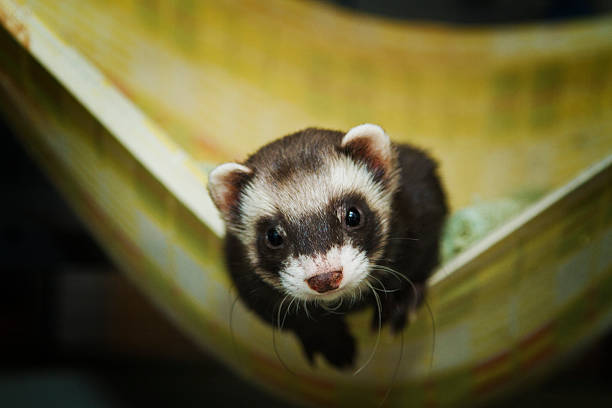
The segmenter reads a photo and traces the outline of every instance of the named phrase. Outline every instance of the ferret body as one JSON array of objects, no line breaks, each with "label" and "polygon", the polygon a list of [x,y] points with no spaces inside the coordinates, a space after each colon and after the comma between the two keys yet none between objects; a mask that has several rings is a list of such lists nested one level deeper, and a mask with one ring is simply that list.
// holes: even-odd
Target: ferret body
[{"label": "ferret body", "polygon": [[377,308],[377,296],[380,301],[380,320],[378,311],[374,313],[373,326],[389,323],[394,333],[404,328],[407,318],[424,299],[425,282],[437,264],[440,233],[447,211],[445,196],[437,175],[435,162],[422,151],[410,146],[393,144],[383,130],[376,125],[364,124],[345,132],[311,128],[286,136],[263,147],[242,163],[226,163],[213,170],[209,177],[209,191],[226,224],[225,250],[228,270],[241,298],[245,304],[267,322],[279,328],[292,331],[299,337],[310,363],[318,352],[337,368],[352,366],[357,347],[344,319],[344,313],[370,304]]}]

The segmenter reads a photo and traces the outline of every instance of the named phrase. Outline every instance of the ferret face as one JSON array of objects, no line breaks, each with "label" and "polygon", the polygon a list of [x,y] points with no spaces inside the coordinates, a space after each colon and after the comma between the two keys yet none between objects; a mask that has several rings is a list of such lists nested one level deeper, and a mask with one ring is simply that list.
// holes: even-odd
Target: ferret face
[{"label": "ferret face", "polygon": [[[381,213],[385,212],[385,205],[378,200],[368,199],[368,188],[373,189],[377,197],[384,193],[372,181],[366,168],[359,166],[350,166],[348,161],[342,164],[333,164],[328,168],[315,173],[302,173],[281,182],[270,183],[265,179],[256,178],[245,190],[239,207],[243,220],[239,237],[248,250],[250,261],[255,271],[263,280],[287,293],[302,299],[334,299],[350,288],[357,288],[368,273],[370,260],[376,261],[385,242],[383,238],[388,225]],[[340,177],[334,173],[339,171],[336,166],[340,166],[347,171]]]},{"label": "ferret face", "polygon": [[346,296],[353,296],[363,288],[371,266],[381,258],[386,243],[391,213],[391,201],[397,182],[394,167],[395,156],[388,138],[377,125],[360,125],[346,134],[318,129],[309,129],[286,137],[263,148],[248,159],[244,164],[228,163],[220,166],[211,173],[209,183],[211,196],[226,221],[227,232],[236,236],[247,250],[248,261],[253,271],[261,280],[283,292],[299,299],[330,301]]}]

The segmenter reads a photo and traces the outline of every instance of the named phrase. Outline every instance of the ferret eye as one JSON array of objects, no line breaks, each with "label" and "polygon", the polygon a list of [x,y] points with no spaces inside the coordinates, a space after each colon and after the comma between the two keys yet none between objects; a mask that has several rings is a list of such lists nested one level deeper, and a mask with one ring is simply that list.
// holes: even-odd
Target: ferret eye
[{"label": "ferret eye", "polygon": [[278,230],[277,228],[270,228],[266,233],[266,243],[269,248],[273,249],[277,249],[281,247],[283,243],[283,238],[281,234]]},{"label": "ferret eye", "polygon": [[347,209],[345,217],[345,223],[347,227],[351,228],[355,228],[359,226],[361,222],[361,215],[358,209],[354,207],[351,207]]}]

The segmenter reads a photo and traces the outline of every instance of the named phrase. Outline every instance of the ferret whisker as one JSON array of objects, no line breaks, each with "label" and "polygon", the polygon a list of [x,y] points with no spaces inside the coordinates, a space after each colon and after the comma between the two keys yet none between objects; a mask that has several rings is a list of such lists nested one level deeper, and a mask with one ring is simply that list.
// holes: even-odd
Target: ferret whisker
[{"label": "ferret whisker", "polygon": [[434,358],[435,354],[436,340],[436,328],[434,315],[430,305],[426,298],[425,300],[425,304],[428,310],[432,324],[432,346],[430,360],[430,372],[433,368]]},{"label": "ferret whisker", "polygon": [[[286,300],[289,296],[288,294],[283,297],[279,303],[277,314],[277,324],[272,326],[272,338],[273,348],[276,356],[278,360],[285,369],[294,375],[296,374],[289,368],[281,357],[277,347],[276,336],[277,331],[281,331],[282,327],[280,318],[283,305]],[[284,324],[284,318],[283,321]]]},{"label": "ferret whisker", "polygon": [[229,298],[230,296],[230,299],[232,295],[232,291],[235,290],[237,291],[237,288],[233,282],[228,286],[227,294]]},{"label": "ferret whisker", "polygon": [[373,275],[371,274],[369,274],[367,278],[367,279],[371,279],[369,278],[376,280],[380,285],[382,289],[382,291],[386,291],[386,287],[385,287],[383,282],[379,279]]},{"label": "ferret whisker", "polygon": [[404,331],[400,331],[400,346],[399,357],[396,364],[392,378],[386,393],[385,394],[379,405],[379,408],[383,406],[390,394],[397,379],[398,374],[400,365],[403,358],[404,348]]},{"label": "ferret whisker", "polygon": [[230,335],[232,340],[233,346],[236,350],[237,349],[237,345],[234,332],[233,329],[233,314],[235,306],[239,298],[239,295],[237,294],[231,305],[230,309],[229,322]]},{"label": "ferret whisker", "polygon": [[281,315],[282,307],[285,301],[288,297],[290,295],[286,294],[282,299],[279,305],[277,313],[277,323],[276,321],[279,330],[282,329],[281,324],[281,318],[280,320]]},{"label": "ferret whisker", "polygon": [[375,280],[381,285],[382,289],[377,287],[372,284],[372,287],[376,290],[383,293],[391,293],[399,291],[399,289],[395,289],[391,290],[386,289],[386,288],[381,280],[372,275],[369,275],[368,278],[371,278]]},{"label": "ferret whisker", "polygon": [[[418,302],[418,291],[415,284],[412,280],[396,271],[390,268],[380,265],[374,265],[379,268],[373,268],[375,269],[388,272],[398,278],[403,278],[408,282],[412,289],[413,295],[413,299],[412,311],[416,310]],[[424,299],[432,324],[432,343],[430,361],[430,371],[433,367],[433,364],[435,355],[436,339],[436,331],[435,318],[433,312],[429,303],[426,298]]]},{"label": "ferret whisker", "polygon": [[299,314],[300,312],[300,300],[296,298],[295,306],[295,310],[296,314]]},{"label": "ferret whisker", "polygon": [[343,313],[338,313],[337,310],[342,306],[343,298],[340,298],[335,305],[336,306],[331,306],[325,303],[326,302],[321,302],[320,305],[323,309],[330,313],[335,314],[341,315]]},{"label": "ferret whisker", "polygon": [[281,357],[277,347],[276,338],[276,333],[278,330],[273,325],[272,330],[272,338],[273,348],[276,356],[279,361],[284,368],[286,370],[290,373],[295,376],[297,376],[297,374],[292,370],[291,370]]},{"label": "ferret whisker", "polygon": [[303,300],[303,304],[304,310],[306,315],[309,320],[313,320],[308,310],[307,303],[307,301],[305,300]]},{"label": "ferret whisker", "polygon": [[399,278],[403,278],[411,287],[413,294],[413,302],[412,306],[411,311],[415,311],[417,309],[418,301],[418,290],[416,286],[412,280],[406,276],[390,268],[385,267],[385,271],[386,271],[390,273]]},{"label": "ferret whisker", "polygon": [[376,271],[385,272],[390,274],[396,279],[400,282],[402,281],[402,278],[406,278],[404,276],[389,268],[378,265],[374,265],[369,268],[373,271]]},{"label": "ferret whisker", "polygon": [[390,273],[391,274],[399,280],[403,279],[410,284],[413,288],[415,294],[415,296],[417,291],[415,286],[411,279],[397,271],[391,268],[381,265],[376,264],[371,266],[371,269]]},{"label": "ferret whisker", "polygon": [[[300,310],[299,309],[299,300],[296,298],[292,298],[292,300],[289,305],[288,311],[288,315],[292,313],[291,308],[293,305],[295,308],[295,314],[299,314]],[[286,313],[285,318],[287,315]]]},{"label": "ferret whisker", "polygon": [[354,304],[360,301],[363,297],[363,287],[359,287],[359,291],[358,295],[357,293],[354,294],[353,303],[351,304]]},{"label": "ferret whisker", "polygon": [[407,237],[390,237],[389,240],[404,240],[419,241],[419,238]]},{"label": "ferret whisker", "polygon": [[354,376],[358,374],[366,367],[367,367],[372,360],[377,350],[380,340],[382,320],[381,311],[382,311],[382,307],[379,296],[369,282],[365,281],[366,285],[370,288],[373,294],[376,301],[377,306],[378,318],[378,328],[376,340],[373,349],[365,363],[358,369],[353,373]]},{"label": "ferret whisker", "polygon": [[288,314],[289,314],[291,307],[294,302],[296,298],[292,298],[285,312],[279,328],[282,330]]}]

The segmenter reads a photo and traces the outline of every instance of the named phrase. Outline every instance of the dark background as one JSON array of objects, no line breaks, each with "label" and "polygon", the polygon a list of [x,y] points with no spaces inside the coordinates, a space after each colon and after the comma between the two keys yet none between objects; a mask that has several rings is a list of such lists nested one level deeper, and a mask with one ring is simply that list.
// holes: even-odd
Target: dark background
[{"label": "dark background", "polygon": [[612,12],[612,0],[533,0],[529,1],[521,0],[433,0],[417,1],[395,0],[328,0],[327,2],[360,12],[384,16],[389,18],[425,22],[441,22],[457,24],[512,24],[544,21],[551,22],[583,17],[587,17]]},{"label": "dark background", "polygon": [[[0,179],[2,195],[0,202],[0,400],[0,407],[57,406],[65,407],[166,406],[287,406],[241,380],[206,355],[173,327],[116,269],[27,155],[0,115]],[[586,17],[612,11],[612,1],[455,1],[431,0],[423,2],[344,0],[330,0],[340,6],[392,17],[424,21],[440,21],[465,24],[513,23]],[[566,368],[547,381],[508,401],[492,404],[506,407],[612,406],[612,358],[609,352],[612,342],[612,335],[608,335],[579,356]]]}]

